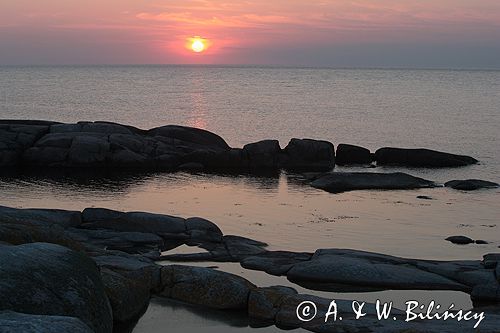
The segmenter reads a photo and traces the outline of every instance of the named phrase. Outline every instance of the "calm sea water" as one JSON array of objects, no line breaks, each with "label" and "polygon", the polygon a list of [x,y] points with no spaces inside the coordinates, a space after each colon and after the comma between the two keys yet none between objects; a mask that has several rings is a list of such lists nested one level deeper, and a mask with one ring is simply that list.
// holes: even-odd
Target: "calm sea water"
[{"label": "calm sea water", "polygon": [[[185,66],[98,66],[92,67],[0,67],[0,118],[43,119],[70,122],[85,120],[107,120],[148,128],[169,124],[178,124],[204,128],[223,136],[229,144],[236,147],[265,138],[278,138],[283,148],[291,137],[326,139],[334,142],[359,144],[374,150],[380,146],[425,147],[471,155],[480,160],[480,164],[464,168],[438,170],[378,168],[373,171],[401,170],[440,182],[458,178],[479,178],[500,182],[500,71],[392,70],[343,70],[333,69]],[[83,177],[68,172],[55,175],[0,175],[0,204],[18,207],[45,207],[75,209],[96,206],[122,210],[141,210],[186,216],[202,216],[216,222],[225,233],[242,235],[268,242],[271,248],[307,251],[328,247],[354,248],[402,256],[435,259],[480,259],[483,254],[497,251],[500,244],[500,190],[491,190],[468,193],[442,188],[413,191],[360,191],[334,195],[305,186],[300,176],[283,173],[274,177],[237,176],[177,173],[171,174],[156,173],[125,175],[111,173]],[[245,321],[236,323],[215,315],[201,316],[195,311],[155,302],[135,330],[149,333],[163,330],[161,315],[175,314],[184,319],[176,326],[186,330],[185,320],[194,324],[193,328],[211,326],[220,331],[227,325],[246,326]],[[450,235],[464,235],[489,241],[488,245],[455,246],[443,240]],[[248,276],[258,285],[269,283],[266,277],[228,267],[224,269]],[[460,293],[445,294],[442,298],[467,305],[468,296]],[[417,297],[412,292],[385,297]],[[429,195],[435,200],[417,200],[416,195]],[[381,295],[376,293],[361,299],[371,300]]]}]

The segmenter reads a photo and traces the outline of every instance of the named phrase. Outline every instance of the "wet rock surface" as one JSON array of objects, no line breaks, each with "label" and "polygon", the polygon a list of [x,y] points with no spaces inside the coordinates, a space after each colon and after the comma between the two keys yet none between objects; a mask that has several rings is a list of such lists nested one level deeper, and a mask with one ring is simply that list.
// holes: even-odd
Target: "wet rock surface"
[{"label": "wet rock surface", "polygon": [[355,190],[371,190],[375,189],[392,190],[412,189],[423,188],[429,188],[438,186],[434,182],[399,172],[395,173],[382,173],[360,172],[333,172],[322,175],[311,182],[311,186],[333,193],[337,193]]}]

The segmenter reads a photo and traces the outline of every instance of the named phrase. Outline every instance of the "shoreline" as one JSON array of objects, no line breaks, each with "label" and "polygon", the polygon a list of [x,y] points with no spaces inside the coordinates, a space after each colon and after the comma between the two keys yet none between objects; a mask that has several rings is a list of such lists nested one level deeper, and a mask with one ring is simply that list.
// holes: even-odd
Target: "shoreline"
[{"label": "shoreline", "polygon": [[[223,235],[219,228],[210,221],[199,218],[182,219],[178,217],[140,212],[125,213],[103,209],[88,209],[81,212],[59,210],[29,209],[23,210],[3,207],[1,211],[3,232],[0,234],[4,243],[0,247],[17,250],[21,244],[46,247],[39,241],[68,246],[81,253],[85,253],[97,264],[116,320],[141,316],[151,294],[208,307],[227,309],[246,309],[251,318],[267,321],[271,319],[264,309],[270,301],[276,312],[273,318],[282,311],[283,318],[274,324],[290,327],[301,327],[314,332],[328,324],[299,322],[288,313],[302,301],[311,299],[325,307],[331,302],[318,297],[297,294],[287,287],[258,288],[241,277],[207,268],[175,265],[159,266],[153,261],[168,259],[158,254],[161,250],[172,250],[182,244],[204,248],[210,251],[210,255],[182,255],[169,258],[179,260],[189,259],[240,262],[243,267],[265,271],[273,275],[287,275],[290,281],[313,289],[323,289],[328,275],[332,279],[328,290],[345,290],[345,286],[338,285],[339,274],[348,274],[345,278],[359,291],[366,289],[422,288],[460,290],[470,293],[476,304],[499,305],[500,298],[491,291],[500,290],[500,283],[495,276],[499,268],[499,254],[485,255],[482,261],[452,262],[406,259],[352,250],[319,250],[315,254],[265,250],[266,244],[241,237]],[[384,266],[392,272],[377,282],[375,271],[369,272],[376,267],[378,273]],[[430,322],[425,324],[419,323],[417,327],[439,327],[439,323]],[[246,304],[248,297],[247,292],[256,297],[259,302]],[[500,317],[481,328],[497,327]],[[361,321],[351,320],[344,325],[362,325]],[[355,275],[348,267],[353,264],[357,266]],[[209,288],[213,294],[209,298],[203,288]],[[125,298],[140,297],[132,304]],[[363,280],[362,276],[369,276],[368,286]],[[134,293],[126,285],[136,285]],[[446,323],[446,329],[450,330],[453,325]],[[361,269],[368,273],[359,275]],[[405,271],[414,269],[413,274]],[[396,273],[403,268],[405,272]],[[116,284],[117,279],[124,282]],[[182,277],[185,273],[189,280]]]}]

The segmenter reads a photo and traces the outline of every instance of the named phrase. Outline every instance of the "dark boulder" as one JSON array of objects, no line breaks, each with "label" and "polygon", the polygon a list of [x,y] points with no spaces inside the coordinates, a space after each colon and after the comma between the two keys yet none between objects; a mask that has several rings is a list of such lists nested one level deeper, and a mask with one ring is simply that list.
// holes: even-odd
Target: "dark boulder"
[{"label": "dark boulder", "polygon": [[457,167],[469,165],[477,163],[477,160],[469,156],[452,154],[428,149],[412,149],[387,147],[378,149],[375,153],[375,158],[377,162],[377,165],[395,165],[415,167],[428,167],[432,168],[447,167]]},{"label": "dark boulder", "polygon": [[368,149],[358,146],[347,144],[339,144],[337,148],[336,155],[336,165],[346,165],[367,164],[371,164],[373,158],[371,153]]},{"label": "dark boulder", "polygon": [[468,244],[474,243],[474,240],[468,237],[464,236],[451,236],[445,239],[446,240],[455,244],[465,245]]},{"label": "dark boulder", "polygon": [[282,161],[282,166],[286,169],[297,171],[306,170],[310,170],[327,171],[333,169],[335,162],[335,153],[333,144],[331,142],[309,139],[301,139],[293,138],[288,144],[283,151],[284,153],[284,157]]},{"label": "dark boulder", "polygon": [[248,144],[243,147],[243,152],[246,156],[249,162],[249,167],[252,169],[279,169],[279,157],[281,150],[278,140],[263,140],[258,142]]},{"label": "dark boulder", "polygon": [[499,184],[492,182],[482,180],[474,179],[468,179],[466,180],[455,180],[449,181],[445,183],[445,186],[448,187],[458,190],[469,191],[481,189],[495,188],[499,188]]},{"label": "dark boulder", "polygon": [[381,189],[392,190],[405,189],[428,188],[436,186],[434,182],[402,173],[380,173],[358,172],[332,172],[324,175],[311,182],[311,186],[330,192],[336,193],[354,190],[362,190]]},{"label": "dark boulder", "polygon": [[0,252],[0,306],[0,310],[10,310],[23,313],[76,317],[98,333],[108,333],[112,331],[113,322],[111,308],[102,283],[99,271],[95,263],[85,255],[58,245],[43,243],[35,243],[15,246],[4,246]]}]

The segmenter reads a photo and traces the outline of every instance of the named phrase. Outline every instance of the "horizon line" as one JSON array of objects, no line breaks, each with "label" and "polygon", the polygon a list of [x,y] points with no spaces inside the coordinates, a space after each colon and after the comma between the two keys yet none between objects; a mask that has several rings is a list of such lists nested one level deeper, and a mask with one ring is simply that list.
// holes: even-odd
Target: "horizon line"
[{"label": "horizon line", "polygon": [[466,71],[500,71],[500,67],[435,67],[389,66],[340,66],[318,65],[306,65],[262,64],[204,64],[182,63],[125,63],[121,64],[99,63],[80,64],[76,63],[74,64],[0,64],[0,67],[134,67],[134,66],[138,67],[142,66],[147,67],[163,66],[168,67],[206,67],[247,68],[253,68],[257,67],[266,68],[285,68],[308,69],[321,69],[344,70],[427,70]]}]

